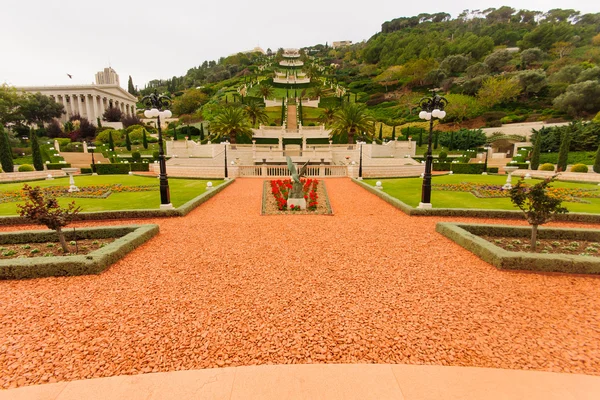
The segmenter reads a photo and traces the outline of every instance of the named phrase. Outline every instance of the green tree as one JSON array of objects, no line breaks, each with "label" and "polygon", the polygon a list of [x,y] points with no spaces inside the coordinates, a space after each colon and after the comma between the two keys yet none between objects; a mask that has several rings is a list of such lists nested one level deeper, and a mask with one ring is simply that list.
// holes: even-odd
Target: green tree
[{"label": "green tree", "polygon": [[[172,109],[173,113],[178,115],[189,114],[193,113],[204,104],[208,101],[208,97],[202,90],[198,89],[188,89],[183,95],[177,97],[173,100]],[[227,103],[227,96],[226,101]]]},{"label": "green tree", "polygon": [[552,195],[548,192],[549,184],[554,181],[554,176],[538,183],[532,187],[526,185],[522,179],[510,190],[510,196],[512,203],[522,210],[525,215],[528,222],[532,227],[531,239],[530,244],[531,251],[535,252],[536,248],[538,226],[546,223],[553,219],[556,214],[567,213],[567,209],[561,205],[562,201],[561,198]]},{"label": "green tree", "polygon": [[4,130],[3,126],[0,124],[0,163],[4,172],[14,172],[14,167],[11,148],[9,140],[7,134]]},{"label": "green tree", "polygon": [[33,164],[36,171],[44,171],[44,166],[42,157],[36,132],[30,131],[30,138],[32,153]]},{"label": "green tree", "polygon": [[204,124],[202,124],[200,125],[200,129],[199,140],[202,141],[203,141],[205,137],[204,130]]},{"label": "green tree", "polygon": [[128,92],[133,95],[136,95],[136,91],[134,86],[133,83],[131,75],[129,75],[128,82]]},{"label": "green tree", "polygon": [[283,126],[285,119],[285,98],[282,98],[281,113],[281,123]]},{"label": "green tree", "polygon": [[211,123],[211,129],[221,137],[227,137],[232,145],[236,143],[239,136],[240,137],[251,138],[252,133],[251,124],[245,112],[241,107],[223,107]]},{"label": "green tree", "polygon": [[131,139],[129,137],[129,132],[125,132],[125,147],[127,147],[127,151],[131,151]]},{"label": "green tree", "polygon": [[43,123],[50,122],[55,118],[60,118],[64,112],[64,108],[62,104],[58,104],[48,96],[43,95],[40,93],[28,93],[20,97],[20,113],[25,121],[30,124],[35,124],[40,127],[43,127]]},{"label": "green tree", "polygon": [[578,83],[568,86],[566,92],[555,98],[553,102],[554,106],[560,110],[568,113],[572,115],[580,115],[584,113],[597,113],[600,109],[600,81],[587,81]]},{"label": "green tree", "polygon": [[540,62],[544,56],[544,52],[538,48],[529,48],[531,49],[526,49],[522,51],[520,56],[521,62],[521,67],[524,69],[535,63]]},{"label": "green tree", "polygon": [[250,101],[244,108],[246,113],[250,119],[253,127],[255,127],[257,123],[266,124],[268,123],[268,117],[264,109],[261,104],[257,101]]},{"label": "green tree", "polygon": [[561,142],[559,150],[557,166],[557,172],[566,171],[567,167],[568,158],[570,143],[570,135],[568,131],[564,131],[562,135]]},{"label": "green tree", "polygon": [[80,207],[76,206],[74,202],[69,203],[66,208],[62,208],[55,197],[49,193],[44,194],[42,188],[38,186],[34,187],[25,184],[22,189],[26,196],[26,202],[23,204],[17,204],[17,209],[20,216],[37,223],[42,224],[50,229],[55,230],[64,253],[68,253],[69,249],[66,242],[62,228],[69,224],[80,211]]},{"label": "green tree", "polygon": [[521,88],[518,81],[500,76],[495,76],[485,79],[480,90],[478,91],[477,96],[479,103],[485,107],[492,107],[497,104],[500,104],[507,101],[512,100],[520,94]]},{"label": "green tree", "polygon": [[539,168],[542,143],[542,139],[540,134],[538,134],[535,139],[532,153],[530,166],[532,170],[536,170]]},{"label": "green tree", "polygon": [[374,125],[374,119],[366,113],[366,109],[365,105],[353,103],[347,103],[335,112],[332,130],[332,136],[338,138],[347,135],[348,143],[350,144],[354,144],[354,138],[357,132],[363,132],[372,133]]},{"label": "green tree", "polygon": [[512,59],[512,54],[507,50],[499,50],[489,55],[485,58],[484,63],[488,66],[491,71],[496,72],[500,72],[505,65]]},{"label": "green tree", "polygon": [[120,122],[123,116],[122,112],[119,108],[115,107],[110,107],[103,112],[103,117],[106,121],[111,122]]},{"label": "green tree", "polygon": [[143,129],[143,134],[142,141],[144,149],[148,149],[148,146],[147,133],[145,129]]},{"label": "green tree", "polygon": [[16,89],[3,83],[0,87],[0,125],[4,126],[10,123],[14,123],[23,120],[23,116],[20,114],[20,110],[19,105],[20,97]]},{"label": "green tree", "polygon": [[383,141],[383,123],[380,123],[379,136],[379,140],[382,141]]},{"label": "green tree", "polygon": [[539,93],[543,89],[547,86],[548,82],[545,71],[540,69],[538,70],[529,70],[520,72],[517,76],[518,81],[521,86],[522,92],[527,96]]},{"label": "green tree", "polygon": [[114,151],[115,148],[114,143],[113,137],[112,134],[112,130],[109,134],[109,141],[108,139],[109,149],[110,151]]},{"label": "green tree", "polygon": [[597,173],[600,173],[600,146],[599,146],[596,153],[595,161],[593,167],[593,171]]},{"label": "green tree", "polygon": [[440,64],[440,69],[446,71],[449,75],[453,76],[465,71],[467,67],[470,59],[466,56],[461,54],[454,54],[456,55],[451,55],[445,58]]}]

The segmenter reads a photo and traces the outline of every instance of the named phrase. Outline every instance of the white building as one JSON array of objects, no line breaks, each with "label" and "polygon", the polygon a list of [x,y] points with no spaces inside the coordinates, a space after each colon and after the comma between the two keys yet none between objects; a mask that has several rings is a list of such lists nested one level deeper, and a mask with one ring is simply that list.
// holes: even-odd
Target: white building
[{"label": "white building", "polygon": [[16,89],[23,92],[40,93],[50,97],[64,106],[65,113],[61,119],[65,123],[70,117],[77,114],[88,119],[92,124],[97,125],[97,118],[101,118],[106,109],[113,107],[119,108],[124,115],[135,115],[137,98],[119,86],[119,78],[116,72],[111,68],[106,68],[96,74],[96,83],[89,85],[42,86],[22,87]]}]

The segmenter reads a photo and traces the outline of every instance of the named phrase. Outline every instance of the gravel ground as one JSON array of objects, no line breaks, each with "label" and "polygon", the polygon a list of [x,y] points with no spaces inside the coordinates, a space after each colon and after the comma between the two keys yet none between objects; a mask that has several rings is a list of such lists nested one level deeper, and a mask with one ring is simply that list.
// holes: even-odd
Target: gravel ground
[{"label": "gravel ground", "polygon": [[[408,217],[345,178],[326,181],[335,216],[260,216],[262,180],[241,179],[184,218],[147,221],[159,223],[162,233],[98,276],[72,277],[0,282],[0,384],[2,388],[95,377],[223,366],[285,363],[391,363],[432,364],[542,370],[600,375],[600,280],[593,277],[499,271],[433,231],[438,218]],[[123,224],[118,221],[78,225]]]}]

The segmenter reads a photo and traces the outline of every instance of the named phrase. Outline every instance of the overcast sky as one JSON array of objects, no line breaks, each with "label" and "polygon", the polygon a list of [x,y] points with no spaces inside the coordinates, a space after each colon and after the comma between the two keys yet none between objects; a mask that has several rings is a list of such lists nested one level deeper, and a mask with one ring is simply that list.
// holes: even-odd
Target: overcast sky
[{"label": "overcast sky", "polygon": [[129,1],[101,0],[97,1],[75,0],[4,0],[1,13],[0,32],[0,82],[16,86],[77,84],[92,84],[96,72],[110,65],[120,74],[121,86],[126,88],[128,76],[132,76],[134,84],[141,88],[148,80],[183,75],[188,69],[199,65],[205,60],[211,60],[259,46],[263,48],[298,47],[341,40],[363,41],[380,31],[382,22],[403,16],[411,16],[423,13],[449,12],[454,19],[463,9],[483,9],[505,5],[520,9],[547,11],[554,8],[575,8],[583,13],[600,13],[600,3],[594,0],[572,2],[553,0],[494,1],[490,0],[441,1],[341,0],[306,0],[302,1],[268,0],[211,0]]}]

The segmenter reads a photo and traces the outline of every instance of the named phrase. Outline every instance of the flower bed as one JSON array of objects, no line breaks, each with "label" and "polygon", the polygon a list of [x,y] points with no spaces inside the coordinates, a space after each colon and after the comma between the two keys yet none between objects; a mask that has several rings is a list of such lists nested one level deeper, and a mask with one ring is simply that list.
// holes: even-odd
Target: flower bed
[{"label": "flower bed", "polygon": [[[111,193],[137,192],[159,190],[158,186],[154,185],[129,186],[120,184],[107,184],[103,185],[98,185],[79,187],[79,192],[69,192],[69,186],[56,186],[42,187],[43,193],[58,197],[83,198],[107,198]],[[24,200],[23,193],[20,189],[11,191],[0,192],[0,203],[15,202]]]},{"label": "flower bed", "polygon": [[[494,185],[479,183],[463,182],[459,184],[432,184],[432,190],[448,191],[469,192],[475,196],[481,198],[498,198],[509,197],[509,191],[502,189],[502,185]],[[552,196],[559,197],[563,201],[569,202],[588,203],[584,198],[600,198],[600,192],[595,189],[569,188],[555,187],[551,187],[547,190]]]},{"label": "flower bed", "polygon": [[304,196],[307,203],[307,210],[302,210],[298,207],[293,207],[289,208],[287,204],[287,196],[292,187],[292,182],[289,178],[284,180],[277,180],[265,181],[264,185],[262,214],[332,214],[324,182],[314,179],[302,179]]}]

